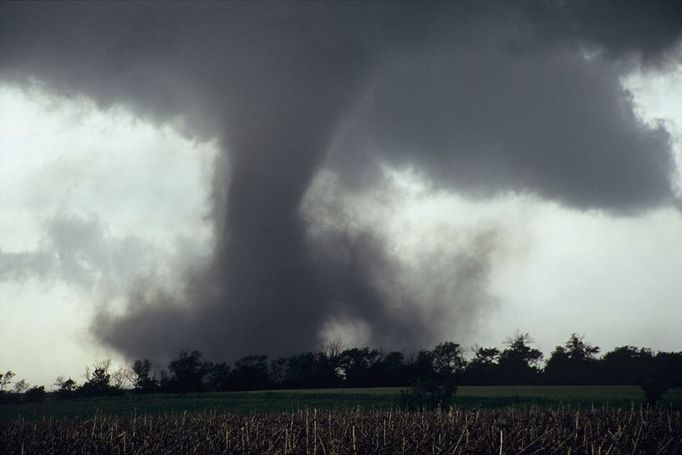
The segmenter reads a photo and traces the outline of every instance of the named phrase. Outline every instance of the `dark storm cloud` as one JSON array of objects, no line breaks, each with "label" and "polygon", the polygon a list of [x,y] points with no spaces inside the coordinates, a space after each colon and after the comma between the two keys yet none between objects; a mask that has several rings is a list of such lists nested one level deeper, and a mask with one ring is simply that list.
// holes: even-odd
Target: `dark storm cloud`
[{"label": "dark storm cloud", "polygon": [[[439,337],[432,317],[417,318],[412,300],[391,308],[376,282],[378,276],[390,283],[399,265],[386,254],[381,238],[349,241],[346,235],[328,237],[326,248],[355,259],[346,263],[311,253],[299,207],[316,173],[323,165],[344,176],[345,182],[374,184],[376,175],[368,168],[373,161],[415,165],[441,186],[478,195],[510,190],[529,191],[574,206],[625,212],[663,204],[672,199],[668,176],[672,168],[667,132],[640,126],[618,81],[625,60],[639,57],[658,62],[678,43],[679,29],[671,18],[679,4],[627,3],[627,8],[643,20],[635,22],[618,13],[612,21],[600,3],[593,15],[585,3],[457,3],[451,4],[250,3],[208,4],[2,4],[0,18],[0,78],[21,83],[34,78],[60,94],[85,94],[104,106],[121,103],[154,120],[173,123],[192,136],[218,138],[227,154],[219,159],[214,184],[215,253],[209,264],[188,273],[184,295],[169,295],[149,282],[136,283],[127,315],[120,317],[99,316],[94,328],[102,340],[129,355],[167,355],[179,347],[198,347],[210,355],[230,357],[256,351],[278,354],[316,347],[321,324],[338,313],[349,313],[370,323],[373,340],[384,345],[420,346]],[[482,254],[478,262],[455,258],[457,288],[449,291],[454,311],[467,321],[475,315],[467,305],[483,306],[490,255]],[[587,60],[583,52],[600,52]],[[389,284],[400,291],[401,282]]]},{"label": "dark storm cloud", "polygon": [[[488,196],[509,190],[530,191],[571,206],[628,213],[671,202],[670,175],[673,164],[670,149],[670,134],[662,127],[652,129],[642,125],[634,115],[631,97],[619,84],[624,70],[639,60],[663,65],[673,55],[679,59],[682,28],[682,2],[663,2],[648,6],[643,2],[598,2],[594,12],[582,2],[519,3],[523,8],[501,8],[491,17],[471,19],[470,23],[455,28],[449,16],[433,23],[430,40],[415,49],[389,54],[375,71],[356,107],[337,137],[330,159],[333,166],[344,171],[350,184],[360,184],[367,175],[371,184],[375,177],[367,162],[409,164],[428,170],[430,177],[442,185],[472,194]],[[616,12],[612,22],[606,12],[606,6],[617,12],[621,7],[638,20],[627,20],[630,16]]]},{"label": "dark storm cloud", "polygon": [[[352,116],[330,159],[337,158],[352,177],[359,175],[358,168],[368,161],[361,153],[378,156],[375,162],[391,161],[427,169],[430,176],[440,184],[476,195],[488,195],[507,190],[531,191],[578,208],[599,208],[611,211],[629,212],[671,202],[669,175],[673,165],[669,146],[670,136],[664,128],[648,129],[635,118],[631,101],[619,84],[619,74],[612,64],[587,61],[573,49],[557,47],[530,50],[517,56],[482,44],[473,50],[469,47],[438,49],[409,57],[416,64],[405,67],[399,58],[375,76],[368,98]],[[346,160],[349,153],[357,154],[353,160]]]},{"label": "dark storm cloud", "polygon": [[617,59],[627,56],[637,55],[648,63],[660,64],[668,54],[676,52],[675,47],[679,42],[682,25],[682,2],[677,0],[645,2],[639,1],[607,1],[574,0],[570,1],[530,1],[523,4],[523,12],[528,15],[533,27],[544,39],[552,41],[562,41],[569,44],[577,43],[582,44],[593,50],[603,51],[608,57]]}]

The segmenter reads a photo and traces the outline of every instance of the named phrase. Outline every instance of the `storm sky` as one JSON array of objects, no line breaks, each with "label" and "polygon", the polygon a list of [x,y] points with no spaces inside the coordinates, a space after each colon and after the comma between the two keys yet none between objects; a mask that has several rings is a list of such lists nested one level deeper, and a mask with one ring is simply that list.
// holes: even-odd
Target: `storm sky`
[{"label": "storm sky", "polygon": [[681,350],[682,228],[679,165],[682,154],[682,2],[537,2],[367,3],[13,3],[0,5],[0,368],[43,384],[60,374],[72,375],[97,357],[166,361],[182,349],[197,349],[213,360],[233,360],[250,352],[277,356],[318,349],[329,340],[411,352],[444,340],[497,345],[516,329],[531,333],[545,353],[576,331],[605,348],[631,343],[666,350]]}]

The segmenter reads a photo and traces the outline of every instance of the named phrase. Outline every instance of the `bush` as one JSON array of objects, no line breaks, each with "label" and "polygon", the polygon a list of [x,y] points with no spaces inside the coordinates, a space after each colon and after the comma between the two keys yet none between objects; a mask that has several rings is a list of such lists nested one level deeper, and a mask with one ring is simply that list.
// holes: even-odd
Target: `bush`
[{"label": "bush", "polygon": [[425,410],[441,408],[448,408],[452,403],[456,394],[457,388],[454,381],[427,379],[418,379],[408,392],[401,392],[399,403],[402,407],[411,410]]},{"label": "bush", "polygon": [[76,383],[73,379],[69,378],[65,380],[61,377],[58,377],[55,384],[59,387],[57,391],[57,398],[62,399],[67,399],[76,397],[77,388],[78,388]]},{"label": "bush", "polygon": [[669,388],[669,383],[663,378],[658,377],[654,377],[647,380],[643,382],[640,386],[643,390],[645,399],[649,405],[655,405],[659,401]]},{"label": "bush", "polygon": [[30,388],[24,393],[24,397],[25,401],[30,402],[39,402],[44,400],[46,395],[44,386],[35,386]]}]

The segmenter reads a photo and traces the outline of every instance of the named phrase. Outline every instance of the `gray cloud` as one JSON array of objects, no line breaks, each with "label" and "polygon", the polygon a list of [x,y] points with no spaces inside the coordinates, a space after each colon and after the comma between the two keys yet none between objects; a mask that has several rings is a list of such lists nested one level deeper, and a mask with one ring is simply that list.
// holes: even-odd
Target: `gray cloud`
[{"label": "gray cloud", "polygon": [[0,281],[21,281],[32,278],[43,279],[47,278],[50,274],[53,268],[54,261],[54,256],[47,252],[42,251],[30,252],[4,252],[0,250]]},{"label": "gray cloud", "polygon": [[59,280],[91,292],[95,287],[109,297],[116,295],[134,279],[149,259],[153,247],[132,236],[118,238],[109,234],[106,228],[97,217],[58,212],[46,220],[43,224],[39,246],[32,250],[17,252],[0,252],[0,280],[9,280],[20,281],[34,278],[46,280]]},{"label": "gray cloud", "polygon": [[[371,326],[374,340],[390,345],[401,337],[416,347],[438,338],[441,331],[433,329],[437,315],[421,314],[408,300],[406,316],[391,306],[381,283],[399,293],[405,283],[379,239],[348,232],[326,239],[326,249],[344,251],[345,263],[314,253],[324,247],[308,243],[300,204],[321,165],[341,174],[347,183],[377,184],[371,163],[411,164],[422,170],[438,185],[472,194],[489,195],[508,190],[528,191],[572,206],[628,213],[671,202],[669,175],[672,168],[667,132],[640,126],[617,79],[631,59],[660,64],[679,40],[680,32],[672,18],[680,3],[665,3],[670,12],[650,2],[627,3],[629,15],[607,16],[603,7],[587,8],[586,3],[450,4],[272,4],[1,4],[0,9],[0,79],[23,83],[34,77],[59,94],[85,94],[104,106],[123,104],[158,122],[172,122],[192,136],[220,139],[228,159],[220,157],[214,182],[215,252],[209,263],[188,272],[183,293],[169,295],[153,283],[139,281],[125,316],[100,315],[93,327],[102,340],[128,355],[167,355],[179,347],[198,348],[213,356],[231,357],[256,351],[278,354],[316,347],[322,323],[340,309],[362,318]],[[460,285],[445,292],[453,314],[473,324],[478,314],[470,305],[485,306],[485,278],[494,254],[451,256]],[[495,245],[472,240],[471,251],[486,253]]]}]

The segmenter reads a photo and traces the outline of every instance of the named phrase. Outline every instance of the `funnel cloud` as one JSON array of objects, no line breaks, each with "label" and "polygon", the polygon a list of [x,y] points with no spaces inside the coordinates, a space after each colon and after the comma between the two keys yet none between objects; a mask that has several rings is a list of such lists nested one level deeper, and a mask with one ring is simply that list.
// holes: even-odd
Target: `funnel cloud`
[{"label": "funnel cloud", "polygon": [[[673,204],[671,137],[664,127],[645,126],[635,117],[632,98],[619,81],[632,68],[660,68],[680,60],[681,2],[544,2],[488,3],[279,3],[1,4],[0,9],[0,81],[39,85],[60,95],[89,97],[101,107],[122,106],[155,123],[168,124],[197,140],[216,140],[222,150],[214,165],[210,217],[214,243],[211,257],[187,270],[179,292],[170,292],[151,280],[134,280],[124,313],[99,312],[91,327],[98,340],[129,357],[167,358],[181,349],[198,349],[213,358],[232,359],[251,352],[281,355],[319,348],[332,321],[359,321],[368,331],[368,343],[385,348],[417,349],[441,339],[448,319],[464,336],[495,304],[485,285],[505,237],[501,225],[465,237],[455,250],[409,271],[391,252],[379,231],[353,225],[341,200],[320,204],[321,174],[335,175],[332,193],[346,190],[379,191],[385,183],[382,168],[415,168],[433,187],[479,199],[511,192],[526,193],[579,210],[600,210],[622,216]],[[23,264],[21,274],[42,273],[38,257],[15,257]],[[312,224],[324,218],[334,228],[312,236]]]}]

